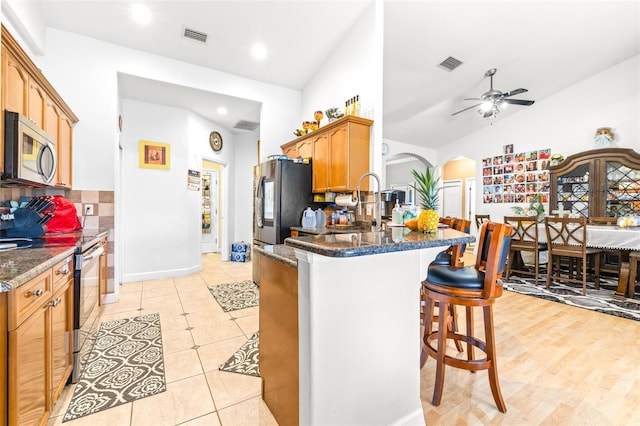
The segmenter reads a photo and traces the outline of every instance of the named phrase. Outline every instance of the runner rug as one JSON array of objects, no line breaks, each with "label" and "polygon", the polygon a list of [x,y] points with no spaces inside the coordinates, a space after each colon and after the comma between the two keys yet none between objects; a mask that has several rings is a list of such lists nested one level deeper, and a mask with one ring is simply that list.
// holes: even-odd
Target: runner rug
[{"label": "runner rug", "polygon": [[223,310],[227,312],[257,306],[259,305],[259,288],[253,281],[249,280],[239,282],[208,286],[209,290]]},{"label": "runner rug", "polygon": [[159,314],[155,313],[142,316],[102,323],[92,350],[74,390],[74,394],[62,422],[64,422],[95,413],[142,398],[166,391],[160,322]]},{"label": "runner rug", "polygon": [[259,368],[259,332],[255,332],[229,359],[219,369],[223,371],[231,372],[253,376],[260,377]]},{"label": "runner rug", "polygon": [[587,282],[587,296],[582,296],[582,285],[578,284],[551,282],[550,288],[546,290],[546,281],[542,278],[537,286],[532,278],[518,277],[512,275],[509,280],[503,280],[503,285],[506,290],[566,304],[624,318],[640,321],[640,300],[625,298],[615,298],[614,294],[617,287],[616,281],[600,277],[600,289],[596,290],[593,282]]}]

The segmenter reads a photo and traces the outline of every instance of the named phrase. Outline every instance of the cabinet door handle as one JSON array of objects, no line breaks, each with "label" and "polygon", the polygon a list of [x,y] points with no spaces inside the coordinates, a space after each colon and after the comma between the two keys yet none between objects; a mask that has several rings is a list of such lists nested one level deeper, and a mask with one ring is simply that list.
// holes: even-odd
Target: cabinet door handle
[{"label": "cabinet door handle", "polygon": [[59,297],[54,300],[50,302],[50,306],[53,307],[57,307],[61,302],[61,297]]},{"label": "cabinet door handle", "polygon": [[66,266],[60,269],[55,271],[55,274],[58,275],[66,275],[70,273],[68,266]]},{"label": "cabinet door handle", "polygon": [[40,288],[32,292],[33,291],[29,291],[25,293],[25,297],[29,297],[33,296],[38,297],[42,296],[44,294],[44,290]]}]

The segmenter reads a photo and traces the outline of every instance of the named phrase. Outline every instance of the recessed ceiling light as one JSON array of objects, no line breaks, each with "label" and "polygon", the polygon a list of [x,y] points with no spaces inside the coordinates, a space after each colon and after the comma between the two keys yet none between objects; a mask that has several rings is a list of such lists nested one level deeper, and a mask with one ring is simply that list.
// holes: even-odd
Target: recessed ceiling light
[{"label": "recessed ceiling light", "polygon": [[131,10],[133,19],[137,22],[145,25],[149,23],[151,19],[151,15],[149,9],[145,5],[139,4],[133,4]]},{"label": "recessed ceiling light", "polygon": [[263,44],[259,43],[255,43],[252,48],[252,54],[255,59],[260,60],[264,59],[265,58],[267,54],[267,50],[265,46]]},{"label": "recessed ceiling light", "polygon": [[221,106],[217,108],[217,112],[222,115],[226,115],[228,112],[226,108]]}]

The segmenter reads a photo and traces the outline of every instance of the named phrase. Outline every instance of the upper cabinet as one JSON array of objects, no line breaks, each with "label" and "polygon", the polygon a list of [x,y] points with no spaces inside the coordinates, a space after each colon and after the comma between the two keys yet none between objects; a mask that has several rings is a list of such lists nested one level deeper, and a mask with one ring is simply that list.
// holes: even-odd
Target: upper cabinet
[{"label": "upper cabinet", "polygon": [[570,156],[559,165],[550,167],[551,177],[551,189],[550,210],[554,210],[562,206],[564,210],[568,210],[586,217],[597,216],[615,216],[640,213],[640,154],[631,149],[617,148],[607,148],[587,151]]},{"label": "upper cabinet", "polygon": [[[56,141],[58,167],[56,179],[56,187],[72,189],[72,139],[73,125],[78,121],[77,117],[11,35],[3,25],[1,43],[2,79],[0,135],[4,135],[4,110],[21,113],[33,121]],[[4,164],[4,149],[0,146],[0,166]]]},{"label": "upper cabinet", "polygon": [[[311,158],[313,189],[313,193],[336,192],[344,192],[356,189],[359,179],[362,175],[370,171],[370,128],[374,121],[355,116],[346,116],[295,140],[281,146],[284,154],[294,158],[296,157]],[[368,190],[368,179],[362,182],[361,190]]]}]

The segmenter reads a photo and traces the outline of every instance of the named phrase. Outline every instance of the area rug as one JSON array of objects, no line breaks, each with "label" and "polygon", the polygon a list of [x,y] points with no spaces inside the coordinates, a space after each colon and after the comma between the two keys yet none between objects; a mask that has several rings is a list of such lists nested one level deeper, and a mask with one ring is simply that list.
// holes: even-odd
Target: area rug
[{"label": "area rug", "polygon": [[253,281],[249,280],[239,282],[208,286],[210,291],[222,309],[226,312],[258,306],[259,302],[259,288]]},{"label": "area rug", "polygon": [[595,311],[624,318],[640,321],[640,300],[625,298],[614,298],[614,294],[617,287],[617,281],[604,278],[600,278],[600,289],[596,290],[593,282],[587,282],[587,296],[582,296],[582,286],[578,284],[551,282],[550,288],[546,290],[546,282],[542,279],[537,286],[532,278],[517,277],[512,275],[509,280],[504,280],[503,286],[507,290],[544,299]]},{"label": "area rug", "polygon": [[223,371],[231,372],[253,376],[260,377],[259,368],[259,332],[255,332],[229,359],[219,369]]},{"label": "area rug", "polygon": [[85,367],[75,388],[73,396],[62,422],[64,422],[95,413],[142,398],[166,391],[160,322],[159,314],[154,313],[137,317],[103,323],[99,331]]}]

